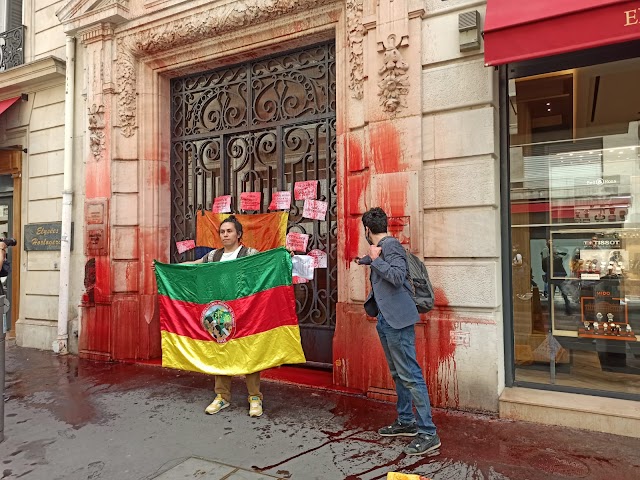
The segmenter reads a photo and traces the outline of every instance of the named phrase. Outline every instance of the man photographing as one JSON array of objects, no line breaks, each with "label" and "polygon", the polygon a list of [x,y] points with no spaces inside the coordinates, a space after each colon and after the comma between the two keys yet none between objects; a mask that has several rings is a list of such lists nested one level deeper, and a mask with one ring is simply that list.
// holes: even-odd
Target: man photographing
[{"label": "man photographing", "polygon": [[[368,210],[362,217],[366,238],[370,246],[368,255],[355,259],[358,264],[371,266],[370,279],[372,289],[364,305],[368,315],[377,317],[377,330],[396,389],[398,418],[392,425],[381,428],[377,432],[382,436],[405,436],[416,437],[403,449],[406,455],[423,455],[440,448],[441,442],[432,419],[430,401],[426,384],[416,356],[414,324],[419,321],[418,311],[411,294],[413,287],[407,272],[407,260],[406,253],[400,242],[389,234],[386,213],[379,207]],[[417,408],[414,416],[413,407]]]}]

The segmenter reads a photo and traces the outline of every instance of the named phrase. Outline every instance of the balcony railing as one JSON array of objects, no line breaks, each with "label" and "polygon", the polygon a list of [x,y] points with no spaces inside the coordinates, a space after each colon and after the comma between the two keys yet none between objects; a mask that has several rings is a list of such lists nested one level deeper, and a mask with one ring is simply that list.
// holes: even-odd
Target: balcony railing
[{"label": "balcony railing", "polygon": [[25,27],[21,26],[14,29],[0,33],[0,72],[24,64],[24,35]]}]

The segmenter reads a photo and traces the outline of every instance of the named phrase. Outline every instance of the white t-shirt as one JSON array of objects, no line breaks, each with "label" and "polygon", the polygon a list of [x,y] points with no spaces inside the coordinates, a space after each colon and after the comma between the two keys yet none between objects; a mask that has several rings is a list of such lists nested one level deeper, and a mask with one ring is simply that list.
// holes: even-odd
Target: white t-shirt
[{"label": "white t-shirt", "polygon": [[242,245],[240,245],[237,249],[232,252],[226,253],[228,252],[224,251],[220,260],[221,261],[225,261],[232,260],[236,259],[242,247]]}]

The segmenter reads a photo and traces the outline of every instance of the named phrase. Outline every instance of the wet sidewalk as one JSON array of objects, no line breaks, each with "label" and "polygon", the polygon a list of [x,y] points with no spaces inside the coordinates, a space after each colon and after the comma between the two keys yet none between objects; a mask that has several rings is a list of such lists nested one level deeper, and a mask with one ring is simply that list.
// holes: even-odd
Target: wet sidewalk
[{"label": "wet sidewalk", "polygon": [[505,421],[486,416],[434,410],[434,416],[443,444],[438,457],[406,457],[401,451],[407,439],[379,438],[375,429],[394,420],[394,406],[361,398],[263,381],[265,415],[256,419],[249,418],[244,382],[235,380],[232,406],[211,417],[202,412],[212,399],[212,377],[149,366],[95,363],[12,346],[8,350],[5,440],[0,446],[0,478],[38,480],[118,480],[231,479],[264,480],[272,478],[311,480],[360,480],[383,479],[390,470],[420,474],[433,479],[594,479],[640,479],[640,440],[526,423]]}]

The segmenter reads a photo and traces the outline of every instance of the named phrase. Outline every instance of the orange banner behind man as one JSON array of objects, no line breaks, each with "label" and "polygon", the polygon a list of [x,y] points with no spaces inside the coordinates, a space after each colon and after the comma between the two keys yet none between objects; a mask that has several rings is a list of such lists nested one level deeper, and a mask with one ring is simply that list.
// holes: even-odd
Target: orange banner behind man
[{"label": "orange banner behind man", "polygon": [[[288,212],[279,211],[263,214],[237,214],[236,217],[243,226],[242,244],[256,249],[262,252],[279,247],[285,246],[288,220]],[[196,243],[199,247],[222,248],[222,244],[219,237],[219,230],[221,222],[232,214],[228,213],[215,213],[198,211],[197,215],[196,232]]]}]

